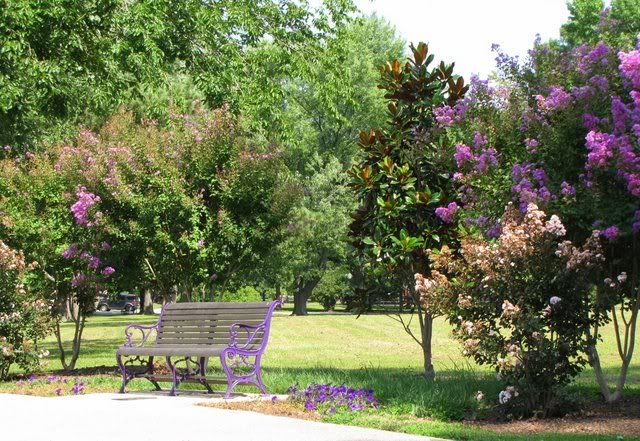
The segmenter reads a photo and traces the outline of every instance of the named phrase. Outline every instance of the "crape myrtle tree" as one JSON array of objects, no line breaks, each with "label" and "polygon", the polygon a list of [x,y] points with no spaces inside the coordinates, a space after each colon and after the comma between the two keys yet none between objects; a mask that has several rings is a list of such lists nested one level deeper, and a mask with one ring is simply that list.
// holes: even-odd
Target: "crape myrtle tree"
[{"label": "crape myrtle tree", "polygon": [[[115,269],[110,260],[109,220],[99,196],[86,188],[78,177],[82,173],[80,168],[56,169],[50,157],[42,155],[32,155],[24,162],[6,159],[1,164],[2,176],[5,183],[2,190],[2,231],[8,242],[22,246],[27,259],[37,263],[37,273],[42,277],[31,277],[26,281],[28,289],[40,292],[51,304],[51,314],[60,352],[61,361],[65,369],[73,369],[79,356],[81,341],[87,315],[94,311],[94,299],[102,290],[106,289]],[[72,320],[74,332],[69,355],[63,344],[60,322],[65,319]]]},{"label": "crape myrtle tree", "polygon": [[[60,352],[64,367],[72,370],[78,357],[86,317],[93,311],[96,294],[104,291],[113,292],[149,289],[191,301],[211,300],[214,293],[221,299],[226,287],[242,268],[253,266],[279,241],[294,200],[288,188],[287,170],[276,151],[247,143],[237,124],[237,118],[225,108],[211,111],[198,106],[192,114],[173,114],[169,127],[158,126],[153,120],[139,123],[128,113],[120,113],[111,118],[98,133],[82,129],[72,143],[54,144],[44,152],[0,160],[2,221],[0,231],[14,247],[20,245],[29,260],[36,261],[45,277],[29,281],[54,301]],[[75,330],[70,360],[66,357],[58,326],[64,317],[74,321]]]},{"label": "crape myrtle tree", "polygon": [[[570,362],[573,369],[581,369],[581,360],[587,359],[593,368],[603,397],[608,401],[618,400],[622,395],[634,352],[640,297],[638,270],[638,236],[640,229],[638,124],[640,112],[638,99],[640,52],[627,30],[633,21],[620,12],[631,13],[633,2],[613,2],[610,9],[601,9],[595,28],[605,41],[591,41],[576,30],[587,26],[588,19],[576,14],[570,20],[577,28],[565,27],[566,40],[535,43],[527,58],[521,61],[497,50],[497,81],[493,83],[472,78],[472,90],[463,113],[453,108],[438,117],[438,122],[454,142],[449,154],[453,162],[448,170],[453,173],[457,193],[461,195],[463,206],[458,212],[468,233],[501,240],[505,224],[502,219],[505,205],[511,201],[525,216],[531,203],[560,220],[566,229],[566,237],[556,248],[558,258],[573,244],[572,258],[586,261],[586,244],[600,249],[588,274],[591,278],[561,292],[553,285],[559,280],[552,274],[538,276],[540,284],[529,292],[559,303],[581,293],[581,306],[573,308],[573,320],[581,320],[580,333],[571,336],[572,345],[579,340],[581,345]],[[612,321],[620,363],[614,390],[610,389],[599,358],[598,343],[602,338],[602,325]],[[467,321],[473,308],[450,309],[450,318],[464,337],[475,340],[460,321]],[[505,297],[494,304],[508,300],[518,307],[517,299]],[[509,352],[504,346],[501,358]]]},{"label": "crape myrtle tree", "polygon": [[388,101],[389,121],[386,127],[360,133],[361,152],[356,164],[349,170],[350,183],[359,204],[349,231],[354,258],[363,265],[362,274],[352,278],[362,306],[367,303],[367,293],[378,284],[391,281],[392,289],[401,291],[411,302],[418,317],[420,334],[415,336],[402,315],[398,316],[405,329],[421,346],[424,357],[424,373],[429,379],[434,377],[431,342],[433,318],[438,312],[438,307],[420,302],[420,295],[414,288],[414,274],[429,271],[428,250],[447,244],[456,247],[455,214],[457,207],[451,176],[443,171],[442,162],[450,159],[441,157],[448,139],[437,128],[434,109],[444,105],[455,106],[464,96],[468,88],[462,78],[453,74],[453,65],[441,64],[430,69],[435,55],[429,53],[426,43],[420,43],[417,47],[411,46],[411,55],[404,65],[397,59],[381,68],[380,88],[385,91],[385,97]]},{"label": "crape myrtle tree", "polygon": [[[608,401],[617,401],[622,395],[634,351],[640,300],[639,252],[638,237],[640,230],[640,157],[638,125],[640,121],[640,53],[637,43],[637,28],[640,18],[640,1],[613,1],[608,9],[600,5],[600,19],[596,25],[600,40],[576,36],[566,44],[556,42],[538,43],[532,52],[530,60],[505,79],[514,80],[526,87],[535,101],[530,103],[522,115],[522,131],[528,141],[527,152],[513,164],[513,196],[522,201],[532,196],[541,198],[540,188],[547,187],[550,193],[542,197],[562,218],[572,239],[579,240],[598,232],[606,259],[600,271],[594,273],[595,296],[587,297],[596,304],[591,328],[586,339],[586,350],[604,398]],[[601,339],[601,318],[612,323],[621,364],[612,392],[601,367],[597,344]],[[584,28],[584,21],[578,17],[569,22],[579,29]]]}]

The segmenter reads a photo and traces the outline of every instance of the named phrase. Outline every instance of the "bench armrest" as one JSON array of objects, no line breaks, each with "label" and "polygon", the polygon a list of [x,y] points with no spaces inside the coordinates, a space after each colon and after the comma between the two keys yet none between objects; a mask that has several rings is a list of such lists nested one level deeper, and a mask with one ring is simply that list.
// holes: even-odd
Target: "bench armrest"
[{"label": "bench armrest", "polygon": [[[124,345],[126,347],[142,347],[146,343],[153,332],[158,330],[158,326],[160,322],[153,325],[145,325],[131,324],[126,327],[125,330],[126,341]],[[133,342],[135,331],[139,332],[141,338],[139,342],[135,343]]]},{"label": "bench armrest", "polygon": [[[240,349],[249,349],[253,344],[253,342],[256,338],[257,334],[261,331],[265,331],[268,326],[264,322],[258,325],[251,325],[239,323],[235,323],[231,325],[229,330],[230,336],[229,348]],[[237,340],[239,332],[245,332],[247,339],[246,343],[242,344],[238,344]]]}]

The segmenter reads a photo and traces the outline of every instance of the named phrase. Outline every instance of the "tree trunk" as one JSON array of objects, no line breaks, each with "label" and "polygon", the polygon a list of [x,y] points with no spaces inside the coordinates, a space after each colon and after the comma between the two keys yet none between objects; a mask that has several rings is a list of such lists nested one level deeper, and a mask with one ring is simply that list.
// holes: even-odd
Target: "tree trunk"
[{"label": "tree trunk", "polygon": [[163,303],[175,303],[177,300],[178,285],[173,285],[173,286],[169,293],[168,298],[165,298],[165,302]]},{"label": "tree trunk", "polygon": [[424,371],[425,378],[431,379],[435,378],[435,371],[432,362],[432,343],[433,321],[433,316],[429,313],[425,313],[424,319],[421,328],[422,340],[421,344],[423,353]]},{"label": "tree trunk", "polygon": [[294,289],[294,307],[292,315],[308,315],[307,307],[307,303],[313,291],[321,279],[320,277],[315,277],[308,281],[307,281],[302,277],[296,278]]},{"label": "tree trunk", "polygon": [[152,292],[150,288],[148,288],[144,290],[144,294],[142,304],[141,313],[149,315],[153,315],[155,313],[154,310],[153,305]]},{"label": "tree trunk", "polygon": [[293,310],[292,315],[303,316],[308,315],[307,306],[307,299],[304,293],[300,292],[294,292],[294,306]]}]

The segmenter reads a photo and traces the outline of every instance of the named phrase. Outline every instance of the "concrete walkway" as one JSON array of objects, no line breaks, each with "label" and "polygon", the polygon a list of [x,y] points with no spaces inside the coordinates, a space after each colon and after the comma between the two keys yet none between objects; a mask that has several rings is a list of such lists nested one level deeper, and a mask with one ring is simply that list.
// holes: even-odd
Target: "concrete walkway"
[{"label": "concrete walkway", "polygon": [[113,394],[94,394],[60,397],[37,397],[18,395],[0,394],[0,440],[5,441],[166,441],[370,441],[428,441],[432,439],[377,430],[337,425],[245,412],[203,407],[193,405],[210,399],[199,397],[169,397],[165,395],[129,393],[125,395]]}]

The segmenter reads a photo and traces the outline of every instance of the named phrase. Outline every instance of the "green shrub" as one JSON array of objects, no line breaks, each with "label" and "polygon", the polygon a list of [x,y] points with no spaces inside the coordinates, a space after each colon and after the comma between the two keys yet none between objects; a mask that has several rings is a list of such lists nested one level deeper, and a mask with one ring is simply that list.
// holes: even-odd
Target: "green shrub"
[{"label": "green shrub", "polygon": [[253,302],[262,301],[260,293],[254,288],[250,286],[243,286],[234,291],[228,291],[223,294],[222,300],[226,302]]},{"label": "green shrub", "polygon": [[346,275],[348,271],[342,267],[338,267],[327,271],[315,289],[310,300],[320,303],[323,307],[325,311],[329,311],[333,309],[339,299],[344,297],[349,290],[348,281]]}]

